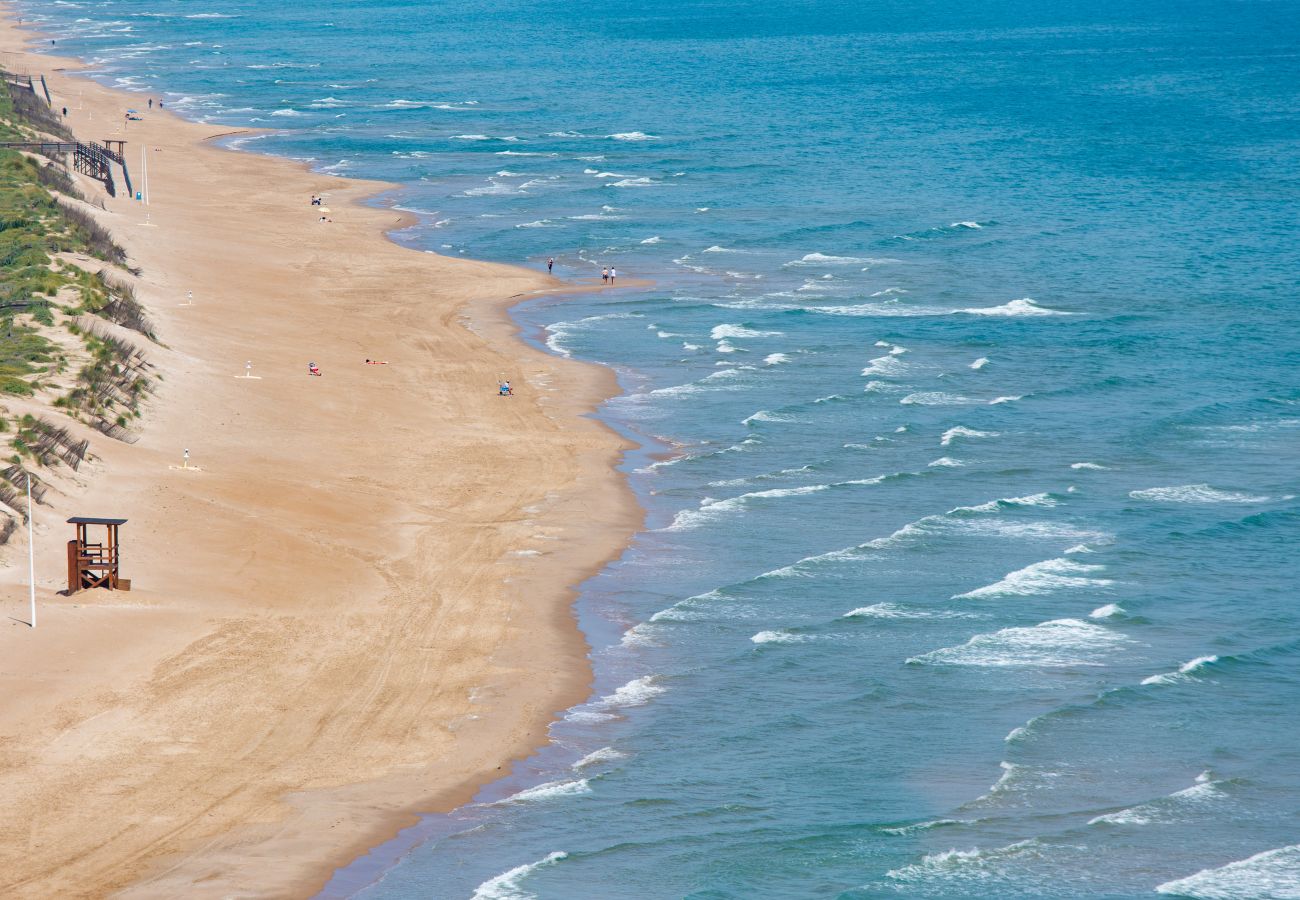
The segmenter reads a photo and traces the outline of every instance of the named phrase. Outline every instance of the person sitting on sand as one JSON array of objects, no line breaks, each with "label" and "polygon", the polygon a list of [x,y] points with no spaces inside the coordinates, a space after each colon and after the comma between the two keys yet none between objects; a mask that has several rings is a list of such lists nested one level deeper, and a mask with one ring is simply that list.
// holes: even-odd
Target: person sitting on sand
[{"label": "person sitting on sand", "polygon": [[313,195],[311,199],[311,205],[316,206],[320,206],[322,201],[320,197]]},{"label": "person sitting on sand", "polygon": [[365,364],[370,365],[388,365],[387,361],[372,360],[368,358],[365,360]]},{"label": "person sitting on sand", "polygon": [[511,396],[513,393],[510,382],[507,380],[499,383],[499,396]]},{"label": "person sitting on sand", "polygon": [[320,369],[318,365],[314,362],[309,362],[309,375],[316,376],[321,376],[322,374]]}]

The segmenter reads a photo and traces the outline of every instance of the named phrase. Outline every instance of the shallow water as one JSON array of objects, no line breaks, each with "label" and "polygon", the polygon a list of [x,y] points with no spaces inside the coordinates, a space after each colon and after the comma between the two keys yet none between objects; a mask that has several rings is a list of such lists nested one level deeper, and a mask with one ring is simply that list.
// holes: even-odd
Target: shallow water
[{"label": "shallow water", "polygon": [[404,186],[384,201],[418,212],[422,223],[395,236],[416,248],[537,265],[553,254],[558,273],[590,276],[604,264],[657,280],[655,289],[529,303],[516,313],[554,351],[615,365],[625,391],[601,412],[615,427],[681,447],[667,462],[635,453],[626,466],[651,522],[624,557],[587,585],[577,611],[594,647],[600,690],[552,730],[556,742],[466,809],[436,818],[340,874],[327,893],[379,898],[876,897],[1300,897],[1300,735],[1295,543],[1300,534],[1300,317],[1295,302],[1300,184],[1299,19],[1294,2],[1009,3],[965,9],[934,3],[612,2],[595,18],[572,2],[288,5],[261,0],[119,0],[25,6],[61,35],[58,49],[98,60],[98,77],[137,89],[166,85],[168,106],[216,122],[284,129],[246,148],[311,159],[325,171],[386,178]]}]

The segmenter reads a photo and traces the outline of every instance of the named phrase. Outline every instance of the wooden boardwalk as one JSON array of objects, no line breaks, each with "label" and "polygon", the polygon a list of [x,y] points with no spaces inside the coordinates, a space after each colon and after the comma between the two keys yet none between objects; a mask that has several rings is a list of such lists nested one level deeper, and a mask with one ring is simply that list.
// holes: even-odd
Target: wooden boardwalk
[{"label": "wooden boardwalk", "polygon": [[113,164],[117,164],[121,169],[128,195],[133,193],[128,168],[123,154],[125,141],[106,141],[105,144],[117,145],[115,150],[95,142],[41,141],[23,142],[0,142],[0,149],[9,149],[29,152],[51,157],[72,154],[75,170],[101,181],[110,196],[117,196],[112,169]]}]

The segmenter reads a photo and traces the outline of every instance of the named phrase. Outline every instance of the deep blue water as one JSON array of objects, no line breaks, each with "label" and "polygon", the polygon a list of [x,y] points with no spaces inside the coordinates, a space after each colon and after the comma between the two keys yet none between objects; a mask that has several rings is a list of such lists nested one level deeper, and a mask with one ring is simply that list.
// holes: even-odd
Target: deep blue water
[{"label": "deep blue water", "polygon": [[552,730],[556,743],[462,811],[435,818],[341,873],[327,893],[377,898],[1147,897],[1300,898],[1300,642],[1295,551],[1300,532],[1300,310],[1300,3],[1245,0],[954,3],[709,0],[580,4],[558,0],[285,4],[270,0],[60,0],[22,5],[60,35],[59,50],[99,60],[97,77],[154,93],[194,118],[282,129],[243,146],[404,185],[384,201],[420,212],[421,224],[394,237],[415,247],[534,265],[553,254],[560,274],[589,277],[603,265],[656,281],[655,288],[528,303],[516,315],[556,351],[616,366],[625,390],[601,414],[671,458],[633,453],[626,468],[649,513],[649,531],[587,587],[576,609],[594,647],[599,693]]}]

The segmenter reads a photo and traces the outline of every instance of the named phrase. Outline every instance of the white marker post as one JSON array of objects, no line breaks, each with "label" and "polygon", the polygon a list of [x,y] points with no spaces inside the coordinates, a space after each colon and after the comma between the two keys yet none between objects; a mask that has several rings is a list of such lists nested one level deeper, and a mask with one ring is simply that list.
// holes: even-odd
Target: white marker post
[{"label": "white marker post", "polygon": [[251,374],[252,364],[250,359],[246,364],[246,369],[244,374],[235,376],[235,378],[257,380],[261,380],[261,376],[255,376]]},{"label": "white marker post", "polygon": [[179,304],[182,306],[193,306],[193,291],[187,291],[187,302],[184,304]]},{"label": "white marker post", "polygon": [[25,472],[26,478],[29,536],[29,572],[30,594],[30,623],[32,628],[36,628],[36,605],[35,582],[34,553],[34,522],[32,513],[31,490],[31,474]]}]

